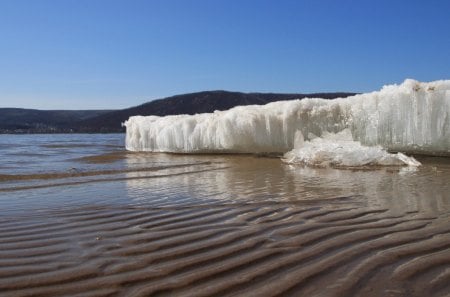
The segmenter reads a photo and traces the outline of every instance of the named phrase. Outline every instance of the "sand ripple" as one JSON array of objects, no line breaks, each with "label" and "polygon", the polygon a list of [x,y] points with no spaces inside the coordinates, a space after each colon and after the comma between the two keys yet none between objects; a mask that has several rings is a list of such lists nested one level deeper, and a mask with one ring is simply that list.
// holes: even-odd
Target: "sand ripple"
[{"label": "sand ripple", "polygon": [[244,203],[240,204],[215,204],[203,206],[144,208],[140,207],[95,207],[47,211],[24,217],[0,217],[0,296],[448,296],[450,292],[450,229],[448,212],[430,216],[416,212],[393,213],[385,209],[371,209],[350,205],[329,205],[322,203]]}]

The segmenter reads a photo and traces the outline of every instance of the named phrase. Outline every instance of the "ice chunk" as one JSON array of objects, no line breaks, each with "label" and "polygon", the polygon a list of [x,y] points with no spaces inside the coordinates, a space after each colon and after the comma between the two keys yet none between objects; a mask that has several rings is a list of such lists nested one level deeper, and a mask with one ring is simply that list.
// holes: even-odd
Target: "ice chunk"
[{"label": "ice chunk", "polygon": [[[126,149],[133,151],[145,151],[187,153],[285,153],[292,150],[297,142],[311,141],[316,137],[321,137],[327,133],[337,133],[347,129],[353,140],[364,146],[379,146],[387,150],[411,153],[450,155],[450,80],[424,83],[409,79],[400,85],[391,85],[383,87],[380,91],[331,100],[317,98],[275,102],[261,106],[243,106],[224,111],[218,111],[209,114],[183,115],[161,117],[155,116],[134,116],[124,123],[126,127]],[[304,139],[299,139],[299,131]]]},{"label": "ice chunk", "polygon": [[401,153],[393,154],[389,153],[379,146],[375,146],[369,147],[361,145],[361,143],[353,140],[349,129],[346,129],[336,134],[325,132],[322,137],[315,138],[310,141],[300,142],[296,143],[296,147],[284,155],[283,161],[290,164],[298,164],[319,167],[333,167],[337,168],[350,167],[385,166],[402,166],[406,165],[413,166],[419,166],[420,162]]}]

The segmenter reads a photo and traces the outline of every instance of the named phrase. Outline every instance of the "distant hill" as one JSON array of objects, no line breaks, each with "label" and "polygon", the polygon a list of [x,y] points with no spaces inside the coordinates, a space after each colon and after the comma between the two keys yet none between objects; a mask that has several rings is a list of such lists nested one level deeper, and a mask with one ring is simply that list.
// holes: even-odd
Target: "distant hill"
[{"label": "distant hill", "polygon": [[239,105],[260,105],[282,100],[300,99],[308,97],[330,99],[355,95],[355,93],[329,93],[295,94],[260,93],[247,93],[223,91],[206,91],[201,92],[179,95],[153,101],[137,106],[120,110],[100,110],[70,111],[66,110],[56,111],[10,108],[0,108],[0,133],[59,133],[78,132],[82,133],[115,132],[122,132],[126,130],[120,125],[131,116],[138,115],[156,115],[160,116],[182,114],[191,114],[212,112],[216,110],[226,110]]},{"label": "distant hill", "polygon": [[0,133],[32,133],[73,132],[72,127],[75,123],[110,112],[112,110],[42,110],[13,108],[0,108]]},{"label": "distant hill", "polygon": [[99,130],[103,131],[120,132],[125,131],[121,124],[131,116],[138,115],[155,115],[159,116],[184,114],[208,113],[217,110],[226,110],[236,106],[251,105],[261,105],[276,101],[298,99],[306,98],[306,97],[330,99],[354,95],[357,93],[346,93],[342,92],[336,93],[291,94],[263,93],[247,93],[223,91],[206,91],[201,92],[172,96],[167,98],[155,100],[135,107],[114,111],[84,120],[77,123],[77,131],[92,132]]}]

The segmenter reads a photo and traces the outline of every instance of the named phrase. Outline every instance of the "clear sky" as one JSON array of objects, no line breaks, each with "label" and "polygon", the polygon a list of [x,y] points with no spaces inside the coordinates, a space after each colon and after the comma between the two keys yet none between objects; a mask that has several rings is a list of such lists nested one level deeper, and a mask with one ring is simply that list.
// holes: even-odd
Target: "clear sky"
[{"label": "clear sky", "polygon": [[113,109],[133,106],[158,98],[184,93],[206,90],[217,90],[272,92],[375,91],[385,84],[400,83],[407,77],[425,81],[450,78],[450,1],[350,0],[321,1],[279,0],[83,0],[0,0],[0,107],[18,107],[48,109]]}]

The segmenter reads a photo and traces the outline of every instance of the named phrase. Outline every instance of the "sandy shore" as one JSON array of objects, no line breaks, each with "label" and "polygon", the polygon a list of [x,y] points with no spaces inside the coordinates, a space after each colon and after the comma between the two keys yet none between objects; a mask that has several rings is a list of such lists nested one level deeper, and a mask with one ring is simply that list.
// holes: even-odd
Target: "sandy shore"
[{"label": "sandy shore", "polygon": [[431,216],[416,212],[394,213],[387,209],[361,206],[350,198],[337,198],[332,200],[308,202],[210,204],[201,206],[159,207],[154,208],[105,206],[42,211],[26,216],[12,216],[4,215],[0,217],[0,296],[448,296],[450,292],[450,229],[448,212]]},{"label": "sandy shore", "polygon": [[[62,171],[59,159],[50,158],[42,173],[33,167],[17,167],[0,186],[0,297],[21,296],[354,296],[418,296],[450,297],[450,160],[441,158],[422,158],[420,168],[381,168],[361,170],[344,170],[290,166],[277,159],[242,155],[204,156],[126,153],[113,163],[91,164],[71,160],[68,164],[78,170]],[[10,178],[13,174],[20,175],[18,179]]]}]

